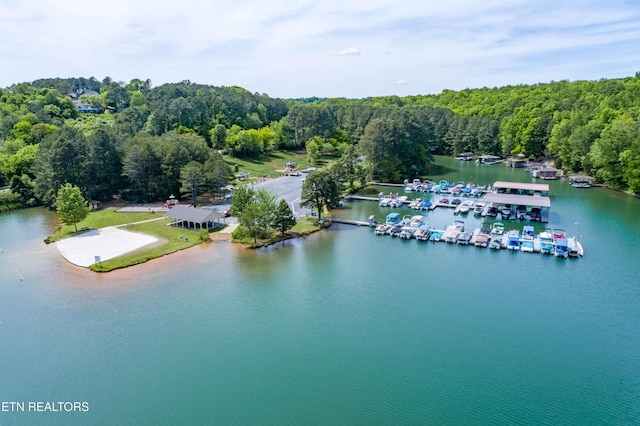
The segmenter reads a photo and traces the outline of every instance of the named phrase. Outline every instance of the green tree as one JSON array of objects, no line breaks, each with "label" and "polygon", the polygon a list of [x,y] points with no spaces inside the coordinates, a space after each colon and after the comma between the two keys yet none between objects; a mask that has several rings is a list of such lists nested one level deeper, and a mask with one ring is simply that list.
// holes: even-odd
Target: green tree
[{"label": "green tree", "polygon": [[73,224],[76,232],[77,232],[77,223],[85,219],[88,215],[91,209],[82,194],[79,188],[68,183],[67,183],[58,189],[55,202],[57,211],[60,216],[63,223],[68,224]]},{"label": "green tree", "polygon": [[247,186],[243,186],[236,189],[233,193],[232,201],[231,206],[231,213],[233,216],[240,217],[247,206],[253,202],[254,194],[254,190]]},{"label": "green tree", "polygon": [[306,142],[306,146],[305,144],[307,155],[307,159],[309,164],[316,164],[320,156],[320,144],[322,143],[322,139],[318,137],[314,137]]},{"label": "green tree", "polygon": [[262,236],[261,217],[262,213],[258,205],[254,202],[252,202],[245,207],[240,215],[238,215],[238,222],[240,226],[247,230],[249,236],[253,238],[255,244],[257,242],[257,238]]},{"label": "green tree", "polygon": [[180,169],[181,192],[190,194],[192,198],[192,204],[195,208],[197,205],[197,196],[200,190],[201,191],[205,184],[205,178],[203,172],[203,165],[196,161],[191,161]]},{"label": "green tree", "polygon": [[283,235],[297,223],[296,219],[287,202],[283,199],[281,199],[275,212],[273,226],[278,229],[281,233]]},{"label": "green tree", "polygon": [[66,182],[82,188],[86,187],[88,178],[87,161],[87,143],[85,137],[75,128],[65,125],[55,133],[45,138],[40,145],[33,167],[36,185],[35,191],[38,198],[47,205],[51,205],[54,201],[58,188]]},{"label": "green tree", "polygon": [[231,209],[233,214],[238,217],[239,225],[246,229],[250,236],[257,242],[257,238],[264,238],[273,224],[275,220],[277,208],[275,194],[268,190],[263,188],[258,190],[246,187],[242,187],[235,191],[233,196]]},{"label": "green tree", "polygon": [[344,182],[348,191],[356,191],[355,182],[359,180],[361,185],[364,186],[366,178],[366,174],[363,171],[363,166],[359,161],[360,157],[354,145],[348,145],[339,160],[333,164],[331,171],[339,182]]},{"label": "green tree", "polygon": [[636,138],[631,147],[620,154],[620,161],[624,169],[623,178],[631,192],[635,194],[640,194],[640,138]]},{"label": "green tree", "polygon": [[211,191],[213,197],[220,193],[233,178],[233,174],[230,167],[224,160],[221,154],[217,152],[212,152],[209,157],[205,162],[203,166],[203,171],[206,181],[207,186]]},{"label": "green tree", "polygon": [[267,234],[269,229],[274,223],[277,210],[277,197],[273,192],[265,188],[262,188],[255,191],[255,195],[254,200],[258,207],[260,215],[258,222],[264,236]]},{"label": "green tree", "polygon": [[338,206],[341,198],[337,183],[333,176],[326,169],[321,169],[310,173],[303,184],[301,197],[303,205],[308,207],[317,209],[319,221],[322,219],[322,212],[325,207],[330,209]]},{"label": "green tree", "polygon": [[210,132],[211,134],[211,139],[213,148],[217,150],[223,150],[226,146],[227,131],[225,126],[219,122]]},{"label": "green tree", "polygon": [[123,160],[123,175],[126,176],[131,184],[131,190],[134,196],[139,197],[143,200],[150,200],[157,199],[160,195],[159,179],[162,174],[161,161],[154,149],[154,142],[151,136],[138,139],[136,143],[132,144],[127,151]]},{"label": "green tree", "polygon": [[118,143],[117,137],[113,128],[106,126],[100,126],[86,139],[89,146],[88,152],[87,165],[89,180],[87,184],[87,196],[92,199],[105,200],[109,199],[112,194],[117,194],[122,187],[123,180],[122,175],[122,161],[119,153],[117,149]]}]

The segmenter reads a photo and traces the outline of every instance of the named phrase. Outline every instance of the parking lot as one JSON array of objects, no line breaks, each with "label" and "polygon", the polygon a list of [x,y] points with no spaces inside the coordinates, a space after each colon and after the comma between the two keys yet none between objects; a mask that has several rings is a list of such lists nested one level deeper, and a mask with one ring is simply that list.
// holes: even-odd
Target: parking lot
[{"label": "parking lot", "polygon": [[[307,174],[302,174],[299,176],[285,176],[278,178],[266,180],[250,185],[255,189],[265,188],[275,193],[278,200],[283,199],[288,203],[292,211],[296,217],[300,218],[311,214],[311,210],[300,205],[300,197],[302,184]],[[213,206],[217,211],[222,211],[230,207],[230,203],[224,203]],[[232,223],[228,219],[226,223]]]}]

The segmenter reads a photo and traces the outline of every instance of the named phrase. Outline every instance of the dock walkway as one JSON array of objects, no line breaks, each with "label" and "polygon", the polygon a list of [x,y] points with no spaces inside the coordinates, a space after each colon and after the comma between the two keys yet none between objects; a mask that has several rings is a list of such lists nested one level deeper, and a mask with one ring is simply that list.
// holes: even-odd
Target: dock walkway
[{"label": "dock walkway", "polygon": [[353,225],[362,226],[370,226],[369,222],[353,220],[334,218],[335,217],[330,217],[331,222],[336,223]]}]

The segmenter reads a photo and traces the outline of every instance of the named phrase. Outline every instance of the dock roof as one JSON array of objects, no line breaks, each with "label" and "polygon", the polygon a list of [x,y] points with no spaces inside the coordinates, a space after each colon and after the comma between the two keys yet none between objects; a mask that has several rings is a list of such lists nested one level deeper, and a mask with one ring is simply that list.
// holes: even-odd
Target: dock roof
[{"label": "dock roof", "polygon": [[530,183],[512,182],[498,181],[494,183],[493,187],[497,189],[519,189],[532,191],[549,192],[549,184],[538,184]]},{"label": "dock roof", "polygon": [[536,207],[550,207],[550,201],[549,197],[523,195],[501,194],[489,192],[484,197],[484,201],[491,202],[498,204],[505,204],[520,205]]}]

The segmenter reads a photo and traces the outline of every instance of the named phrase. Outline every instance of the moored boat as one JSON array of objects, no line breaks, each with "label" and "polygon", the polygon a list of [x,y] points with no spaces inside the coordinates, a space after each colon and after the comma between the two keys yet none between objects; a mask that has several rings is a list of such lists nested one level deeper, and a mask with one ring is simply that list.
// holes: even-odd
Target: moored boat
[{"label": "moored boat", "polygon": [[521,240],[528,240],[533,241],[535,234],[534,227],[532,226],[524,226],[523,228]]},{"label": "moored boat", "polygon": [[472,234],[468,232],[463,232],[458,236],[457,243],[461,245],[468,245],[470,242],[472,238]]},{"label": "moored boat", "polygon": [[493,236],[495,237],[491,237],[489,244],[489,248],[496,250],[500,250],[502,247],[502,236]]},{"label": "moored boat", "polygon": [[564,237],[560,237],[555,240],[554,256],[563,258],[567,258],[569,253],[568,244],[568,240]]},{"label": "moored boat", "polygon": [[491,229],[488,224],[483,224],[475,237],[474,246],[482,248],[486,248],[489,244],[491,237],[490,238]]},{"label": "moored boat", "polygon": [[519,250],[520,248],[520,239],[519,232],[517,229],[513,229],[508,232],[507,241],[507,249],[514,250]]},{"label": "moored boat", "polygon": [[494,222],[492,226],[491,227],[490,235],[493,236],[502,236],[504,232],[504,224],[501,222]]},{"label": "moored boat", "polygon": [[582,246],[580,242],[578,241],[576,237],[572,237],[567,239],[568,247],[568,256],[571,257],[581,257],[584,255],[584,251]]},{"label": "moored boat", "polygon": [[424,241],[428,240],[430,235],[431,229],[429,225],[427,224],[422,224],[414,234],[414,238],[420,241]]},{"label": "moored boat", "polygon": [[528,252],[533,253],[534,251],[534,241],[532,240],[523,240],[522,242],[521,240],[521,245],[520,250],[523,252]]},{"label": "moored boat", "polygon": [[460,234],[464,232],[464,223],[461,221],[454,221],[454,224],[449,226],[446,231],[444,235],[444,240],[449,243],[456,243],[458,238]]},{"label": "moored boat", "polygon": [[553,234],[545,230],[545,231],[540,233],[539,236],[540,246],[540,250],[542,254],[552,254],[554,250]]}]

